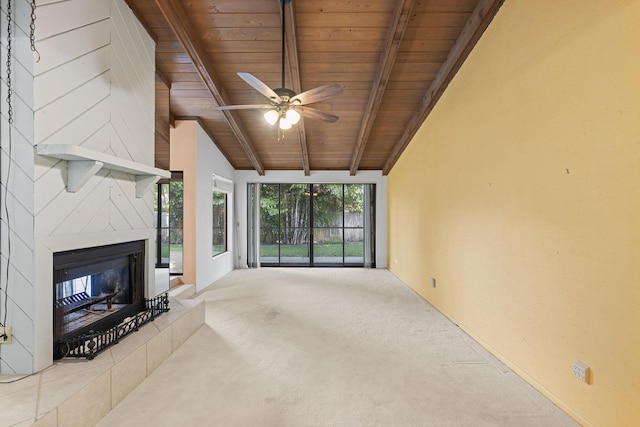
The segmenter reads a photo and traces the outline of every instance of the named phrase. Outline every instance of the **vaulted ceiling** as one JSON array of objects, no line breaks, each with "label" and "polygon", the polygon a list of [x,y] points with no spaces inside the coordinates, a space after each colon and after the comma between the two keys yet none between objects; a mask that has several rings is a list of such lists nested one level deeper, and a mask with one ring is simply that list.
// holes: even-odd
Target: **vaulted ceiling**
[{"label": "vaulted ceiling", "polygon": [[[396,162],[498,10],[504,0],[285,0],[284,9],[281,0],[125,0],[156,43],[156,165],[169,169],[169,126],[176,119],[196,119],[235,169],[254,169],[261,174],[268,170],[303,170],[307,175],[313,170],[349,170],[353,176],[359,170],[382,170],[386,175]],[[277,128],[265,122],[263,109],[219,110],[218,106],[270,103],[268,99],[240,78],[238,72],[250,73],[271,88],[282,88],[282,29],[283,9],[285,26],[285,87],[297,93],[336,82],[343,90],[342,94],[311,104],[313,108],[340,117],[334,124],[305,117],[280,137]]]}]

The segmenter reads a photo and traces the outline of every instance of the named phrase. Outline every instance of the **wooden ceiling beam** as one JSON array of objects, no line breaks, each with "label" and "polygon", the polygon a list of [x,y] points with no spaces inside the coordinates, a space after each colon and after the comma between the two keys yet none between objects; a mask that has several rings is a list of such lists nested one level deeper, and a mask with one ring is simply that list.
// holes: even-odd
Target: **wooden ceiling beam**
[{"label": "wooden ceiling beam", "polygon": [[[286,53],[288,61],[290,79],[291,77],[292,90],[297,93],[302,93],[298,55],[295,13],[295,2],[290,1],[287,8],[285,4],[284,15],[280,18],[285,19],[285,31],[288,36],[286,39]],[[304,119],[301,119],[296,126],[297,130],[297,135],[301,151],[301,156],[302,164],[305,176],[310,176],[310,171],[306,133],[304,125]]]},{"label": "wooden ceiling beam", "polygon": [[500,8],[505,0],[480,0],[465,25],[445,61],[440,68],[431,84],[425,93],[418,109],[409,120],[401,137],[395,144],[383,167],[383,175],[387,175],[391,170],[411,140],[430,113],[446,88]]},{"label": "wooden ceiling beam", "polygon": [[350,166],[350,173],[353,177],[358,169],[367,144],[368,139],[383,98],[389,77],[390,76],[414,6],[416,0],[403,0],[398,3],[393,15],[386,38],[384,48],[370,94],[360,129],[358,138],[356,142]]},{"label": "wooden ceiling beam", "polygon": [[[219,106],[229,105],[226,95],[219,88],[223,88],[213,72],[213,68],[210,64],[206,53],[198,39],[194,34],[187,14],[180,0],[155,0],[156,4],[195,67],[199,75]],[[236,112],[229,110],[221,110],[228,124],[241,145],[251,164],[260,175],[264,175],[265,171],[261,161],[250,140],[236,118]]]},{"label": "wooden ceiling beam", "polygon": [[156,82],[160,81],[161,82],[170,90],[171,88],[171,83],[169,79],[167,79],[165,75],[157,69],[156,68],[155,76],[155,80]]}]

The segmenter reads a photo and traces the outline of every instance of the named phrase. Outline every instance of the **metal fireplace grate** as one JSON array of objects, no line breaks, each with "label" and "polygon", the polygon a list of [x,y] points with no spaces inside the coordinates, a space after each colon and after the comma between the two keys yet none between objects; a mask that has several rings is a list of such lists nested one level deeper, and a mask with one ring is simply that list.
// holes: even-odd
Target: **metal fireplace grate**
[{"label": "metal fireplace grate", "polygon": [[[53,257],[53,328],[54,358],[58,359],[78,351],[83,354],[74,341],[82,342],[87,336],[96,335],[89,343],[91,346],[116,341],[130,328],[137,328],[145,315],[136,316],[145,310],[144,290],[146,270],[145,241],[134,241],[55,253]],[[124,326],[128,321],[133,319],[132,325]],[[57,343],[67,343],[61,348]],[[88,355],[94,353],[90,348]]]},{"label": "metal fireplace grate", "polygon": [[161,314],[169,311],[169,305],[168,294],[166,293],[151,299],[144,299],[144,309],[131,317],[126,319],[121,323],[103,331],[89,331],[88,333],[72,338],[58,340],[54,345],[54,351],[58,358],[69,357],[92,359],[98,354],[106,349],[110,346],[119,342],[119,340],[132,332],[137,331],[141,326],[154,319]]}]

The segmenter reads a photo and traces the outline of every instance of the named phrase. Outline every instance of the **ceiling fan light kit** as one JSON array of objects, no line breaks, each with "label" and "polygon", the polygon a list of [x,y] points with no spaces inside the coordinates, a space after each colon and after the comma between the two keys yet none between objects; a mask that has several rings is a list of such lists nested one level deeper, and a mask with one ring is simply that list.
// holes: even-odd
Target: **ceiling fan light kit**
[{"label": "ceiling fan light kit", "polygon": [[278,120],[280,116],[276,110],[268,110],[264,115],[265,119],[270,125],[274,125]]},{"label": "ceiling fan light kit", "polygon": [[298,102],[293,103],[289,100],[297,95],[292,91],[285,88],[278,88],[274,91],[280,96],[280,102],[272,98],[272,109],[269,109],[264,115],[265,119],[270,125],[274,125],[279,121],[279,128],[283,130],[289,129],[300,120],[301,116],[299,112],[294,109]]},{"label": "ceiling fan light kit", "polygon": [[295,109],[290,109],[286,112],[285,116],[286,120],[287,120],[292,124],[296,124],[300,120],[301,116]]},{"label": "ceiling fan light kit", "polygon": [[340,94],[344,91],[339,84],[331,84],[322,86],[297,94],[292,90],[285,87],[285,9],[285,4],[292,0],[278,0],[282,5],[282,88],[272,89],[250,73],[238,72],[238,76],[260,93],[269,99],[270,104],[245,105],[220,106],[216,109],[224,110],[247,109],[269,109],[264,115],[265,120],[271,125],[278,123],[278,128],[282,130],[290,129],[294,124],[298,123],[302,116],[330,123],[336,122],[340,117],[323,111],[305,106]]}]

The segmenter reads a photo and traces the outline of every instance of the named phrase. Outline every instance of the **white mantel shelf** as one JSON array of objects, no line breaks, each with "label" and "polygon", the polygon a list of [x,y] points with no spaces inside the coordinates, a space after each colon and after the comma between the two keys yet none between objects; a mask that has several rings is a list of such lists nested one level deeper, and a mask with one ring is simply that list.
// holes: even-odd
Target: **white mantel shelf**
[{"label": "white mantel shelf", "polygon": [[161,178],[170,178],[171,172],[143,164],[109,155],[79,146],[68,144],[38,144],[35,152],[40,155],[64,160],[68,162],[67,175],[67,192],[77,192],[102,168],[136,175],[136,197],[140,198]]}]

